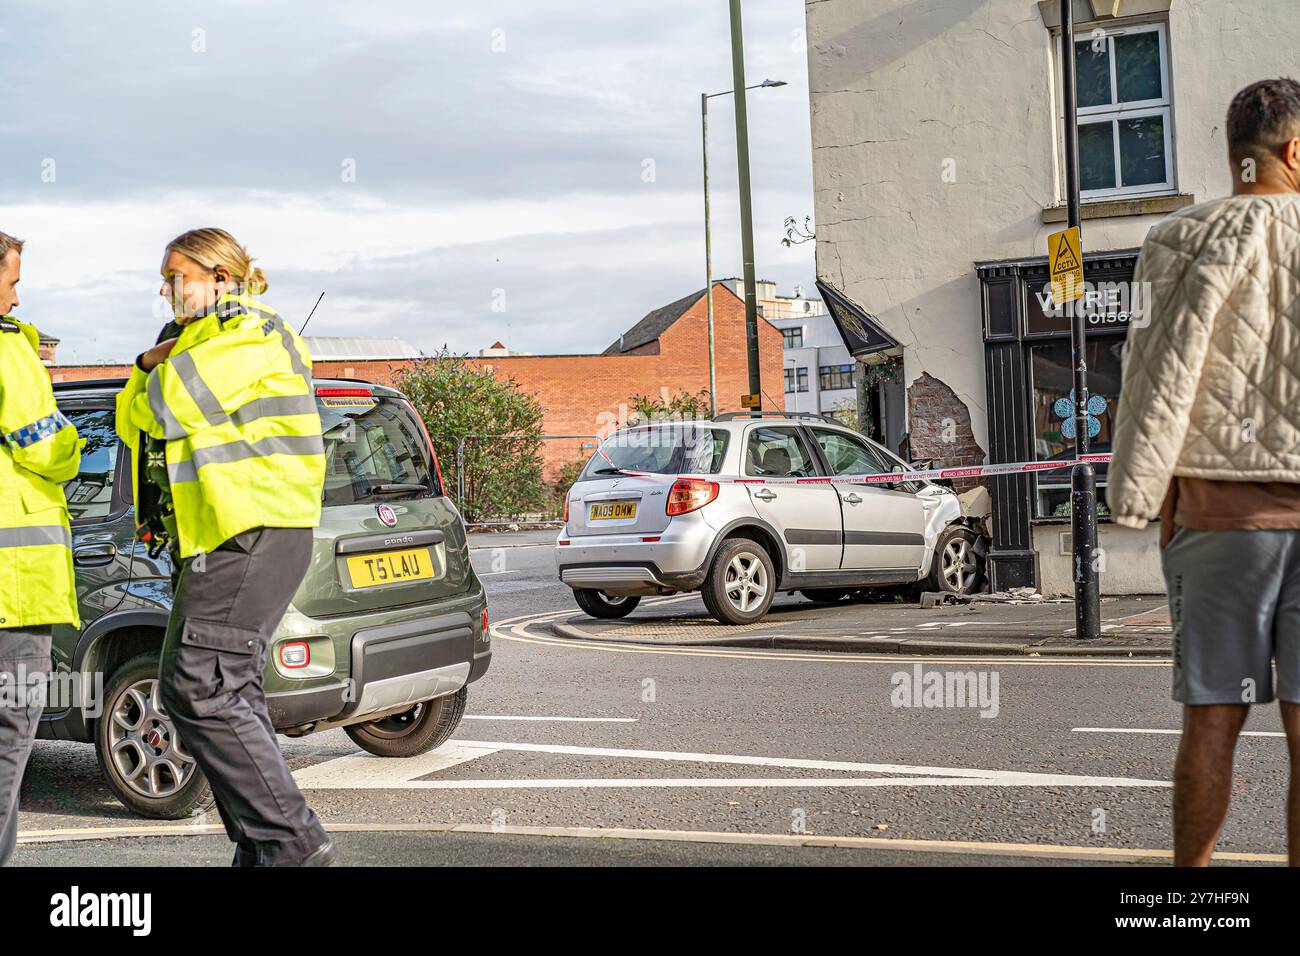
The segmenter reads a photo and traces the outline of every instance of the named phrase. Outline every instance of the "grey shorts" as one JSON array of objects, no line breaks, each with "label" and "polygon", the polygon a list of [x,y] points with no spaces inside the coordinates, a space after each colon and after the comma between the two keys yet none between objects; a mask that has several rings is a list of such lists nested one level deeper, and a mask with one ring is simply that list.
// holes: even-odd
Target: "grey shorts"
[{"label": "grey shorts", "polygon": [[1300,530],[1199,531],[1179,526],[1162,554],[1173,628],[1173,700],[1190,705],[1269,703],[1276,699],[1300,704]]}]

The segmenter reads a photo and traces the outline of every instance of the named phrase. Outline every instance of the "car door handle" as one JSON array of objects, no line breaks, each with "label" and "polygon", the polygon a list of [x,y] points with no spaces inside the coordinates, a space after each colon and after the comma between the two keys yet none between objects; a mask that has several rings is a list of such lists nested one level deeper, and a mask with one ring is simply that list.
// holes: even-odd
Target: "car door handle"
[{"label": "car door handle", "polygon": [[843,499],[848,503],[855,505],[861,503],[863,499],[857,493],[851,493]]},{"label": "car door handle", "polygon": [[81,566],[90,567],[105,566],[113,562],[117,554],[117,547],[112,544],[98,544],[79,547],[73,550],[74,563]]},{"label": "car door handle", "polygon": [[761,500],[768,501],[775,499],[777,497],[776,493],[768,489],[764,489],[755,493],[755,497]]}]

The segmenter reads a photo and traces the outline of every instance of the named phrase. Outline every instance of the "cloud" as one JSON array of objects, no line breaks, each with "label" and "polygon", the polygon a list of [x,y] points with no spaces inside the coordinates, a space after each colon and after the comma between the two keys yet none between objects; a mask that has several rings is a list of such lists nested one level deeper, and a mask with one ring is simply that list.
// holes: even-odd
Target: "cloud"
[{"label": "cloud", "polygon": [[[698,93],[731,87],[726,6],[699,0],[621,0],[620,4],[480,2],[447,15],[430,5],[341,2],[226,3],[197,10],[140,2],[101,5],[7,0],[0,82],[11,93],[0,126],[0,229],[25,237],[23,315],[62,338],[61,361],[129,359],[158,329],[157,268],[165,240],[194,225],[225,225],[246,244],[272,279],[267,301],[287,315],[305,314],[323,288],[328,293],[311,329],[320,334],[399,335],[422,347],[475,350],[499,339],[534,353],[599,350],[646,312],[704,285]],[[791,86],[751,92],[749,103],[759,273],[788,287],[813,279],[812,246],[779,246],[782,218],[811,213],[811,178],[802,5],[795,0],[746,3],[748,83],[773,75]],[[730,98],[710,101],[715,274],[740,271]],[[491,310],[497,289],[505,289],[506,312]]]}]

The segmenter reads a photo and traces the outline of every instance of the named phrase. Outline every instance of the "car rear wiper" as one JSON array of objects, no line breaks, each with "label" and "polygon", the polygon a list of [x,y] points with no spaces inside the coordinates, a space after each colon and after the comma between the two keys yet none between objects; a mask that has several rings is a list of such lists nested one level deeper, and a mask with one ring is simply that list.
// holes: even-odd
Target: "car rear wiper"
[{"label": "car rear wiper", "polygon": [[416,483],[383,483],[381,484],[373,485],[363,491],[360,497],[367,497],[381,495],[421,492],[429,492],[430,490],[427,485]]},{"label": "car rear wiper", "polygon": [[607,468],[601,468],[593,470],[591,474],[600,475],[628,475],[631,474],[618,467],[611,467]]}]

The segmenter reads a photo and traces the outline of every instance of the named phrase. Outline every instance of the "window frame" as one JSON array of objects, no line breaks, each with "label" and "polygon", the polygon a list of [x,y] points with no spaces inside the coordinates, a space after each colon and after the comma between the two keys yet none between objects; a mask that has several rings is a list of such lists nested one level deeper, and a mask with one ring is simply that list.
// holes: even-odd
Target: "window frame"
[{"label": "window frame", "polygon": [[[109,504],[110,510],[106,515],[96,516],[69,517],[70,528],[76,533],[83,529],[118,522],[134,505],[130,491],[132,478],[130,471],[131,452],[119,438],[116,448],[113,472],[113,483]],[[70,398],[57,400],[57,407],[76,425],[76,415],[83,413],[113,413],[114,406],[98,399],[82,399]]]},{"label": "window frame", "polygon": [[[853,362],[848,363],[837,363],[825,366],[819,366],[819,391],[839,391],[850,390],[854,388],[853,375],[854,371]],[[830,385],[826,383],[833,376],[848,375],[849,385]]]},{"label": "window frame", "polygon": [[807,434],[807,430],[800,426],[776,423],[754,423],[745,430],[740,450],[742,458],[741,473],[748,477],[772,477],[758,474],[751,468],[758,463],[750,456],[750,443],[759,432],[766,431],[789,432],[813,470],[812,475],[790,477],[827,477],[826,468],[815,439]]},{"label": "window frame", "polygon": [[[788,349],[796,349],[803,348],[803,335],[804,329],[800,326],[785,328],[781,329],[783,337],[783,348]],[[790,339],[797,337],[798,341],[793,343]]]},{"label": "window frame", "polygon": [[[1112,102],[1098,106],[1078,107],[1078,126],[1097,125],[1108,121],[1112,127],[1113,147],[1112,161],[1116,186],[1080,191],[1080,199],[1085,202],[1177,194],[1178,190],[1168,33],[1167,21],[1155,21],[1107,27],[1097,24],[1089,29],[1104,31],[1108,46],[1109,73]],[[1123,187],[1120,124],[1123,120],[1143,118],[1156,115],[1163,116],[1165,178],[1163,182]],[[1115,40],[1118,36],[1156,32],[1159,46],[1160,73],[1163,97],[1136,101],[1113,101],[1119,95]],[[1053,31],[1053,46],[1056,56],[1056,84],[1059,88],[1064,54],[1060,30]],[[1054,89],[1053,98],[1057,105],[1055,130],[1064,129],[1064,110],[1060,89]],[[1088,43],[1088,37],[1076,34],[1076,43]],[[1064,144],[1062,140],[1058,150],[1064,163]]]},{"label": "window frame", "polygon": [[[1032,412],[1035,394],[1037,390],[1034,372],[1034,357],[1036,349],[1057,345],[1070,349],[1070,340],[1058,334],[1039,338],[1033,341],[1026,340],[1024,353],[1029,413],[1029,460],[1034,462],[1059,460],[1039,458],[1037,448],[1038,433]],[[1069,519],[1062,516],[1041,513],[1042,492],[1070,488],[1069,472],[1063,468],[1057,473],[1034,472],[1029,475],[1031,482],[1030,517],[1031,523],[1058,522]],[[1085,337],[1086,343],[1096,343],[1102,347],[1110,340],[1127,338],[1127,329],[1108,329],[1096,331],[1089,330]],[[1109,468],[1107,463],[1097,463],[1095,482],[1100,502],[1101,495],[1109,486],[1108,478]],[[1109,514],[1100,520],[1110,521]],[[1089,363],[1091,368],[1101,363]]]}]

